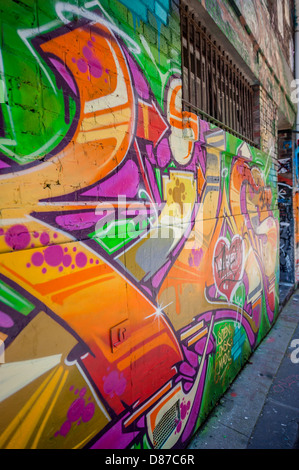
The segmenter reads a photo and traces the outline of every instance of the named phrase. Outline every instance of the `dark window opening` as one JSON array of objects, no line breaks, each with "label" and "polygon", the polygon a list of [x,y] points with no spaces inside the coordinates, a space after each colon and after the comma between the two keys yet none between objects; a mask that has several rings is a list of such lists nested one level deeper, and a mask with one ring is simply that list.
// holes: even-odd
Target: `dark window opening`
[{"label": "dark window opening", "polygon": [[183,110],[194,112],[206,120],[256,146],[253,134],[253,90],[249,82],[239,68],[235,65],[230,57],[212,37],[201,23],[194,18],[194,14],[189,11],[188,6],[181,4],[182,65],[183,77]]}]

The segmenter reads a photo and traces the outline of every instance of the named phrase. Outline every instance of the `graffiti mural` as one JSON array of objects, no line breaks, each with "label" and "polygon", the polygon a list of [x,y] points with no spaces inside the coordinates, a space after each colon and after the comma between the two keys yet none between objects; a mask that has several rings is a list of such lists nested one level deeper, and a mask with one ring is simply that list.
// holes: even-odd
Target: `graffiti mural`
[{"label": "graffiti mural", "polygon": [[284,132],[279,134],[278,178],[278,205],[280,212],[280,281],[288,283],[295,283],[295,258],[294,235],[294,216],[295,198],[293,198],[293,146],[292,133],[288,132]]},{"label": "graffiti mural", "polygon": [[[274,322],[278,313],[279,229],[276,188],[271,157],[182,109],[182,85],[180,67],[179,15],[175,5],[145,8],[143,2],[110,2],[66,3],[53,1],[48,12],[40,11],[38,26],[32,16],[15,27],[16,46],[23,53],[14,62],[4,47],[1,56],[1,81],[4,99],[1,104],[1,172],[0,339],[5,345],[5,360],[0,366],[0,448],[183,448]],[[162,46],[171,27],[173,32],[170,60]],[[151,40],[153,21],[160,41]],[[23,69],[23,80],[15,80],[20,65]],[[125,11],[127,22],[121,22]]]}]

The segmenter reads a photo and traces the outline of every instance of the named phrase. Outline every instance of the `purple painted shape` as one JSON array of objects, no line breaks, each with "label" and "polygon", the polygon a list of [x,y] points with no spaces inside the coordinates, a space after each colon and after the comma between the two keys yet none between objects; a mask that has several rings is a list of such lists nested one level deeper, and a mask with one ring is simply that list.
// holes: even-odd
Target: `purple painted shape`
[{"label": "purple painted shape", "polygon": [[128,447],[134,439],[138,436],[139,432],[129,432],[123,433],[123,422],[130,416],[129,412],[123,419],[118,421],[115,425],[105,432],[105,434],[94,443],[89,449],[124,449]]},{"label": "purple painted shape", "polygon": [[81,196],[104,197],[117,197],[120,195],[132,198],[136,196],[138,189],[140,180],[139,175],[138,168],[134,161],[128,160],[122,168],[116,173],[108,179],[81,194]]},{"label": "purple painted shape", "polygon": [[187,360],[191,365],[191,366],[196,367],[198,366],[198,355],[193,352],[189,350],[184,346],[183,347],[182,346],[183,350],[185,356]]},{"label": "purple painted shape", "polygon": [[40,237],[40,241],[43,245],[47,245],[49,243],[50,239],[49,234],[47,232],[43,232]]},{"label": "purple painted shape", "polygon": [[150,182],[152,191],[153,193],[154,199],[156,203],[161,203],[161,199],[159,191],[157,187],[156,181],[154,175],[152,168],[148,160],[146,159],[145,161],[147,172],[148,177]]},{"label": "purple painted shape", "polygon": [[95,407],[94,403],[88,403],[84,408],[82,414],[82,420],[83,422],[87,422],[91,420],[91,419],[94,415],[95,411]]},{"label": "purple painted shape", "polygon": [[36,252],[32,255],[31,260],[32,264],[37,267],[42,265],[44,261],[44,257],[42,253],[38,252]]},{"label": "purple painted shape", "polygon": [[260,305],[257,305],[252,311],[252,318],[255,324],[258,325],[259,325],[261,313],[261,310]]},{"label": "purple painted shape", "polygon": [[83,49],[83,54],[88,61],[88,67],[91,75],[95,77],[95,78],[99,78],[101,77],[103,72],[103,68],[101,64],[98,59],[94,56],[92,51],[88,46],[84,46]]},{"label": "purple painted shape", "polygon": [[158,287],[168,269],[171,264],[171,262],[169,261],[162,267],[154,277],[152,281],[152,284],[154,288]]},{"label": "purple painted shape", "polygon": [[200,266],[199,265],[201,261],[203,256],[203,251],[201,247],[200,250],[196,250],[192,249],[192,253],[195,267],[196,266]]},{"label": "purple painted shape", "polygon": [[30,242],[30,238],[31,238],[27,228],[23,225],[14,225],[8,229],[5,235],[5,241],[12,249],[17,250],[25,249],[29,244]]},{"label": "purple painted shape", "polygon": [[192,382],[185,382],[183,385],[184,392],[187,393],[188,393],[191,388],[192,388],[193,384]]},{"label": "purple painted shape", "polygon": [[129,66],[131,70],[135,85],[135,88],[138,94],[142,99],[146,100],[150,99],[149,88],[141,72],[136,64],[127,52],[125,50],[125,53]]},{"label": "purple painted shape", "polygon": [[96,215],[95,212],[81,212],[83,213],[70,214],[57,216],[55,220],[58,225],[69,231],[73,231],[85,229],[92,227],[104,216],[104,214]]},{"label": "purple painted shape", "polygon": [[159,166],[163,168],[169,163],[171,155],[171,152],[169,144],[168,139],[165,138],[161,140],[162,141],[158,144],[157,151],[157,159]]},{"label": "purple painted shape", "polygon": [[0,161],[0,170],[2,168],[6,168],[10,167],[10,165],[1,160]]},{"label": "purple painted shape", "polygon": [[13,326],[14,325],[14,321],[5,313],[1,311],[0,312],[0,327],[7,328],[9,328]]},{"label": "purple painted shape", "polygon": [[74,82],[70,74],[66,69],[64,65],[59,61],[53,58],[49,58],[50,62],[54,65],[57,70],[69,86],[76,96],[77,92],[76,87]]},{"label": "purple painted shape", "polygon": [[72,403],[67,413],[67,417],[70,422],[74,422],[78,420],[81,416],[85,405],[85,400],[82,398],[78,398]]},{"label": "purple painted shape", "polygon": [[65,268],[66,267],[70,266],[71,262],[72,264],[72,259],[70,255],[67,254],[63,256],[63,258],[62,262]]},{"label": "purple painted shape", "polygon": [[63,251],[62,247],[60,245],[56,245],[54,246],[50,246],[44,250],[44,257],[46,262],[49,266],[56,267],[62,262],[64,254]]},{"label": "purple painted shape", "polygon": [[120,375],[119,372],[115,370],[116,371],[111,371],[107,377],[104,377],[104,392],[111,397],[112,397],[116,394],[118,396],[122,396],[125,391],[127,384],[126,380],[121,373]]},{"label": "purple painted shape", "polygon": [[76,263],[78,267],[83,268],[87,263],[87,257],[85,253],[81,252],[79,252],[76,256]]},{"label": "purple painted shape", "polygon": [[147,286],[143,285],[140,286],[151,296],[153,295],[151,291]]},{"label": "purple painted shape", "polygon": [[200,119],[199,124],[200,133],[199,137],[199,141],[204,144],[206,143],[205,138],[205,133],[209,131],[210,129],[210,124],[206,121]]},{"label": "purple painted shape", "polygon": [[153,148],[152,144],[147,144],[146,146],[146,150],[149,161],[154,165],[158,164],[157,163],[153,152]]},{"label": "purple painted shape", "polygon": [[[206,343],[207,338],[206,337],[202,337],[195,345],[195,350],[201,357],[203,354]],[[206,353],[207,355],[211,353],[213,351],[214,345],[213,341],[212,336],[211,337],[208,344]]]},{"label": "purple painted shape", "polygon": [[198,141],[195,144],[195,148],[196,156],[201,167],[203,173],[205,176],[206,170],[206,160],[205,155],[206,155],[203,148]]},{"label": "purple painted shape", "polygon": [[146,425],[145,416],[144,414],[136,423],[136,426],[141,429],[144,429]]},{"label": "purple painted shape", "polygon": [[183,362],[180,366],[179,370],[181,374],[186,375],[190,377],[193,377],[195,375],[196,371],[196,370],[187,363],[185,362]]},{"label": "purple painted shape", "polygon": [[193,402],[192,409],[190,412],[189,418],[181,437],[182,443],[188,439],[189,439],[196,424],[201,404],[202,397],[205,381],[206,372],[207,366],[207,358],[204,362],[203,368],[201,374],[200,380],[198,385],[195,397]]},{"label": "purple painted shape", "polygon": [[85,73],[87,72],[88,68],[88,66],[86,62],[83,58],[80,58],[77,62],[77,66],[80,72]]}]

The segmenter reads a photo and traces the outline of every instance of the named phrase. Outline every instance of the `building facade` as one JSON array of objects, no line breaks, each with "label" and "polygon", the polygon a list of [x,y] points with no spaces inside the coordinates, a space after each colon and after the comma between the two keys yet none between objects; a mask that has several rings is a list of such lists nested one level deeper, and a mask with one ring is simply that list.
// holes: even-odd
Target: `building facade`
[{"label": "building facade", "polygon": [[133,448],[137,449],[184,448],[277,319],[279,312],[279,280],[294,286],[298,279],[295,229],[298,204],[294,191],[296,170],[295,106],[291,99],[294,74],[293,1],[194,0],[189,2],[174,0],[72,0],[68,1],[6,0],[1,2],[0,107],[1,228],[0,237],[0,448]]}]

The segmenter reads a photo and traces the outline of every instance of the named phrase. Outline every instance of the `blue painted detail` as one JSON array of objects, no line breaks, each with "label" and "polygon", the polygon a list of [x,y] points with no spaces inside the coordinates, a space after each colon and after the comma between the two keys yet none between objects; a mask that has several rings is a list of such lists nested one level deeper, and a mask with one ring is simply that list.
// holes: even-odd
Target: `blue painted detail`
[{"label": "blue painted detail", "polygon": [[164,9],[165,10],[168,12],[170,7],[170,0],[156,0]]},{"label": "blue painted detail", "polygon": [[131,11],[133,15],[136,15],[138,19],[141,19],[144,23],[148,23],[148,12],[150,11],[156,18],[158,23],[160,22],[165,25],[167,24],[168,16],[170,9],[170,0],[118,0]]},{"label": "blue painted detail", "polygon": [[148,22],[148,14],[146,6],[140,1],[136,0],[132,1],[133,0],[120,0],[120,2],[124,5],[134,14],[140,19],[144,22]]},{"label": "blue painted detail", "polygon": [[231,352],[232,357],[234,361],[240,356],[242,352],[242,348],[245,341],[245,334],[241,332],[241,328],[236,328],[233,340],[233,344]]},{"label": "blue painted detail", "polygon": [[159,18],[162,23],[166,25],[167,23],[167,13],[165,9],[161,7],[161,5],[157,2],[155,2],[155,13],[158,18]]}]

